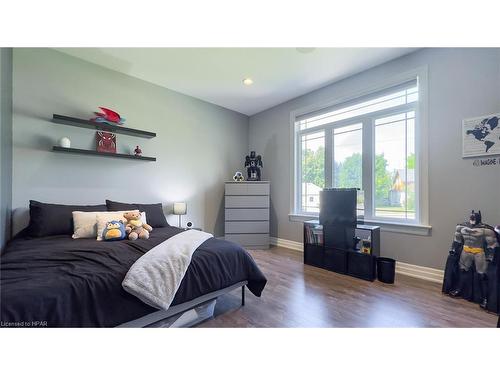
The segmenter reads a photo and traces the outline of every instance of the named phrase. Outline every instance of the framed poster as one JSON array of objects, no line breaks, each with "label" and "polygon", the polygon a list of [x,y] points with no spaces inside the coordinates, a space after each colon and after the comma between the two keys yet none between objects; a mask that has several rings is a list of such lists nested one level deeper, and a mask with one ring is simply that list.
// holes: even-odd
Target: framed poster
[{"label": "framed poster", "polygon": [[499,123],[500,113],[489,115],[463,120],[463,157],[482,157],[496,155],[500,155],[500,125]]},{"label": "framed poster", "polygon": [[116,134],[110,133],[109,132],[97,131],[96,134],[96,150],[99,152],[116,153]]}]

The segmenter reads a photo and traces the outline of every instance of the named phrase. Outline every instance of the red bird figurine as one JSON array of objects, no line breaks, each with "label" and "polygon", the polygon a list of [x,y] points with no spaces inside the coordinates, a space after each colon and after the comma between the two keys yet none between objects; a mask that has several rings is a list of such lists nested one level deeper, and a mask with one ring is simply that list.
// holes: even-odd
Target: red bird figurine
[{"label": "red bird figurine", "polygon": [[102,113],[98,112],[94,112],[97,117],[93,119],[93,121],[119,124],[123,124],[125,121],[125,119],[121,117],[118,113],[110,109],[104,107],[100,107],[98,108],[102,110]]}]

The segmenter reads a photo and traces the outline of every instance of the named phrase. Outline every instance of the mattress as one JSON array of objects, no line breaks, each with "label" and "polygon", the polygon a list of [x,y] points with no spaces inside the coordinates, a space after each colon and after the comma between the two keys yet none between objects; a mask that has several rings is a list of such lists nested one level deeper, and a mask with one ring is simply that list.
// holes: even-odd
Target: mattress
[{"label": "mattress", "polygon": [[[121,283],[131,265],[140,257],[155,246],[181,231],[176,227],[155,228],[148,240],[101,242],[91,239],[72,240],[70,236],[54,236],[39,238],[29,238],[21,235],[9,243],[1,256],[0,283],[0,321],[2,327],[113,327],[151,313],[157,310],[123,290]],[[241,281],[248,281],[247,287],[255,296],[260,296],[266,284],[266,279],[250,255],[236,243],[212,238],[203,243],[194,253],[191,262],[171,305],[184,303],[206,294],[235,284]]]}]

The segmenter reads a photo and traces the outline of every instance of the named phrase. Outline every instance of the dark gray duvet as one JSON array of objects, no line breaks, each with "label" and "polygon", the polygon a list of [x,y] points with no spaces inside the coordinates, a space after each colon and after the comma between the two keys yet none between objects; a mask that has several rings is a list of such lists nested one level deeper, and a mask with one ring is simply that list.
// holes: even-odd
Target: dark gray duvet
[{"label": "dark gray duvet", "polygon": [[[2,327],[29,326],[64,327],[112,327],[157,311],[122,289],[121,284],[129,268],[138,258],[158,244],[181,231],[176,227],[154,228],[149,240],[98,242],[93,239],[72,240],[70,236],[54,236],[32,239],[20,237],[12,241],[1,256],[0,289],[0,322]],[[171,306],[186,302],[205,294],[227,287],[241,281],[248,281],[248,289],[259,297],[266,284],[266,279],[249,254],[237,244],[213,238],[206,241],[194,252],[191,263],[176,294]]]}]

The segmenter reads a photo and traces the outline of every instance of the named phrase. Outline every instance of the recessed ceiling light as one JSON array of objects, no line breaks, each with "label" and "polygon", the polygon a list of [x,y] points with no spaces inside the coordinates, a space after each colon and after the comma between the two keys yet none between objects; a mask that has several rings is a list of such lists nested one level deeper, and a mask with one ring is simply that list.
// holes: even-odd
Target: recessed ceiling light
[{"label": "recessed ceiling light", "polygon": [[247,78],[243,79],[243,84],[247,86],[249,86],[253,84],[253,80],[250,78]]}]

